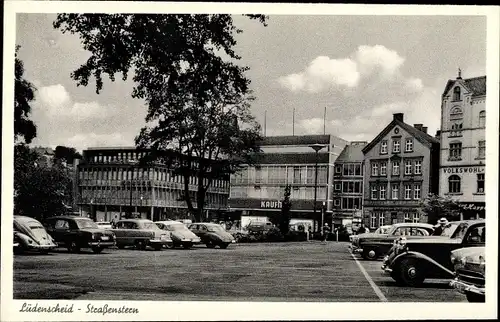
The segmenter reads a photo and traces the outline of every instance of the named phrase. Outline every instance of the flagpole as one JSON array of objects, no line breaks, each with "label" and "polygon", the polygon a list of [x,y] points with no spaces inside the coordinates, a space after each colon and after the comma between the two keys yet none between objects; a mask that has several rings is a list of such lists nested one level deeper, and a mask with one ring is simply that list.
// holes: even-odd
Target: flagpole
[{"label": "flagpole", "polygon": [[324,133],[323,133],[325,136],[326,132],[326,111],[327,109],[325,105],[324,110]]},{"label": "flagpole", "polygon": [[266,129],[267,123],[266,125],[267,119],[267,110],[265,111],[264,120],[264,138],[266,135]]},{"label": "flagpole", "polygon": [[294,131],[295,115],[295,108],[293,108],[292,123],[292,134],[294,137]]}]

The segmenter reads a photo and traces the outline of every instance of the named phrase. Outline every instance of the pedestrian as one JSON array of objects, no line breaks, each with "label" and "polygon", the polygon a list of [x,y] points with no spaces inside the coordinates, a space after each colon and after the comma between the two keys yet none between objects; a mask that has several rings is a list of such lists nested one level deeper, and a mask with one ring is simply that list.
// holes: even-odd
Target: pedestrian
[{"label": "pedestrian", "polygon": [[449,224],[448,220],[444,217],[440,219],[439,219],[436,226],[434,228],[433,236],[442,236],[446,229]]},{"label": "pedestrian", "polygon": [[364,224],[365,223],[361,223],[361,225],[357,232],[358,236],[360,234],[366,233],[366,228]]},{"label": "pedestrian", "polygon": [[328,237],[328,235],[330,231],[330,226],[329,228],[328,223],[325,223],[323,227],[323,241],[326,242]]}]

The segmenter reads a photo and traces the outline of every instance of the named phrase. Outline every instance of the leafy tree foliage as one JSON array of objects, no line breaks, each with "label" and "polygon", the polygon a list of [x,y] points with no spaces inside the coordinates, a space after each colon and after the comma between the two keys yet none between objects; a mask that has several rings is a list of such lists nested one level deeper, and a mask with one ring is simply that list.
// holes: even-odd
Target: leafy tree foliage
[{"label": "leafy tree foliage", "polygon": [[439,219],[443,217],[447,218],[450,221],[455,220],[459,220],[460,216],[460,208],[458,202],[454,200],[448,196],[444,197],[439,196],[435,194],[429,194],[428,196],[420,201],[420,205],[422,208],[423,212],[427,214],[428,218],[428,223],[432,224],[436,224]]},{"label": "leafy tree foliage", "polygon": [[68,164],[72,164],[75,159],[81,159],[82,157],[80,153],[76,151],[76,149],[71,147],[61,146],[57,146],[54,151],[54,158],[56,162],[61,160],[66,162]]},{"label": "leafy tree foliage", "polygon": [[22,61],[17,57],[20,46],[16,46],[15,59],[15,90],[14,94],[15,98],[14,103],[14,138],[15,142],[23,141],[29,144],[36,135],[36,126],[33,121],[28,118],[31,111],[31,103],[35,98],[34,96],[36,89],[33,84],[32,84],[23,77],[24,73],[24,66]]},{"label": "leafy tree foliage", "polygon": [[[244,74],[249,69],[235,64],[240,58],[233,49],[236,44],[234,34],[243,32],[235,26],[231,15],[162,15],[140,14],[59,14],[53,26],[65,32],[77,33],[80,37],[84,48],[91,52],[91,57],[71,75],[78,85],[87,86],[91,77],[95,78],[97,94],[103,87],[103,74],[107,74],[113,82],[118,72],[125,81],[130,71],[134,73],[133,80],[135,84],[131,97],[145,100],[148,107],[145,126],[136,138],[136,146],[152,150],[148,162],[164,157],[166,151],[174,151],[177,158],[168,160],[177,173],[184,177],[184,199],[195,220],[201,220],[207,191],[215,179],[226,178],[231,173],[239,169],[241,164],[250,163],[252,154],[259,151],[258,143],[261,139],[260,126],[250,112],[250,102],[254,99],[249,86],[250,82]],[[197,189],[195,202],[190,195],[189,177],[197,178]],[[252,19],[256,19],[265,25],[268,17],[261,15],[247,15]]]}]

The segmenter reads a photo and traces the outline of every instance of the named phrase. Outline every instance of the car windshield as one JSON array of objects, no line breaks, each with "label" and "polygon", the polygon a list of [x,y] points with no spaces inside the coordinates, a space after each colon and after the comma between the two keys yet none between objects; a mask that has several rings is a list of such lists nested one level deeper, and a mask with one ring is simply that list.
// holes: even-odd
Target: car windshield
[{"label": "car windshield", "polygon": [[98,228],[98,226],[96,223],[89,219],[79,219],[75,220],[77,224],[78,228],[82,229],[91,228]]},{"label": "car windshield", "polygon": [[458,239],[463,239],[463,238],[465,235],[469,226],[470,225],[466,222],[462,222],[464,223],[460,223],[459,225],[455,224],[454,231],[450,234],[451,238]]},{"label": "car windshield", "polygon": [[159,228],[152,222],[145,222],[143,223],[142,224],[143,229],[150,229],[155,230]]},{"label": "car windshield", "polygon": [[[458,223],[449,223],[443,230],[439,236],[450,237],[452,237],[457,230],[457,233],[459,228],[460,230]],[[462,235],[460,238],[461,238],[464,236]],[[455,238],[454,236],[453,238]],[[465,231],[464,232],[465,234]]]},{"label": "car windshield", "polygon": [[187,230],[187,226],[186,228],[185,225],[181,223],[177,224],[172,224],[166,225],[167,230],[172,231],[178,231]]},{"label": "car windshield", "polygon": [[110,225],[110,223],[108,222],[100,222],[96,224],[100,225]]},{"label": "car windshield", "polygon": [[224,230],[221,226],[215,225],[210,225],[212,226],[208,226],[207,229],[210,232],[223,232]]},{"label": "car windshield", "polygon": [[373,233],[378,234],[386,234],[388,231],[390,227],[380,227]]}]

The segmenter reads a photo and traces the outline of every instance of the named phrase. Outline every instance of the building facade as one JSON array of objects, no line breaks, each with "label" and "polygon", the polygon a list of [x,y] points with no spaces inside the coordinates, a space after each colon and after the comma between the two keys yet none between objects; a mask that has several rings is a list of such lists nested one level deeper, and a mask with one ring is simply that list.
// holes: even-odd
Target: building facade
[{"label": "building facade", "polygon": [[[90,148],[83,151],[83,158],[77,166],[78,203],[81,212],[86,214],[98,221],[105,221],[116,220],[130,214],[136,216],[153,220],[190,218],[187,212],[186,202],[181,198],[184,191],[184,176],[174,174],[173,169],[164,163],[157,162],[153,165],[147,166],[140,165],[139,160],[148,152],[144,150],[139,150],[135,148],[110,148]],[[227,210],[227,201],[229,193],[229,178],[222,180],[214,180],[206,195],[206,205],[207,217],[212,212],[219,212]],[[189,188],[194,205],[196,206],[197,177],[190,177],[189,182]]]},{"label": "building facade", "polygon": [[461,217],[465,219],[481,217],[485,217],[485,168],[486,146],[485,132],[486,122],[486,76],[466,79],[462,79],[460,73],[455,80],[449,80],[442,95],[441,116],[441,147],[440,170],[440,196],[449,196],[459,202],[462,209]]},{"label": "building facade", "polygon": [[347,227],[349,231],[356,228],[361,222],[363,205],[362,201],[363,197],[363,162],[364,156],[362,150],[369,142],[364,141],[354,141],[346,146],[335,162],[332,194],[333,206],[332,211],[334,225],[343,225]]},{"label": "building facade", "polygon": [[[291,185],[291,224],[301,222],[312,227],[312,231],[318,231],[322,224],[322,220],[331,224],[331,217],[333,205],[331,200],[334,163],[346,145],[347,141],[332,135],[308,135],[304,136],[283,136],[265,137],[260,147],[262,152],[256,155],[254,165],[245,167],[231,177],[231,183],[229,203],[232,219],[240,222],[240,227],[244,227],[252,222],[270,220],[281,214],[281,203],[284,197],[284,192],[287,185]],[[315,187],[317,187],[316,194],[316,203],[314,205]],[[314,148],[322,147],[317,153]],[[316,177],[317,168],[317,186],[315,185]]]},{"label": "building facade", "polygon": [[427,134],[427,128],[420,124],[409,125],[404,122],[404,113],[396,113],[393,117],[393,121],[372,141],[363,148],[364,160],[364,185],[363,218],[365,225],[371,229],[375,229],[380,226],[402,222],[427,222],[426,216],[422,213],[419,203],[421,199],[426,197],[430,193],[438,193],[439,159],[439,140]]}]

